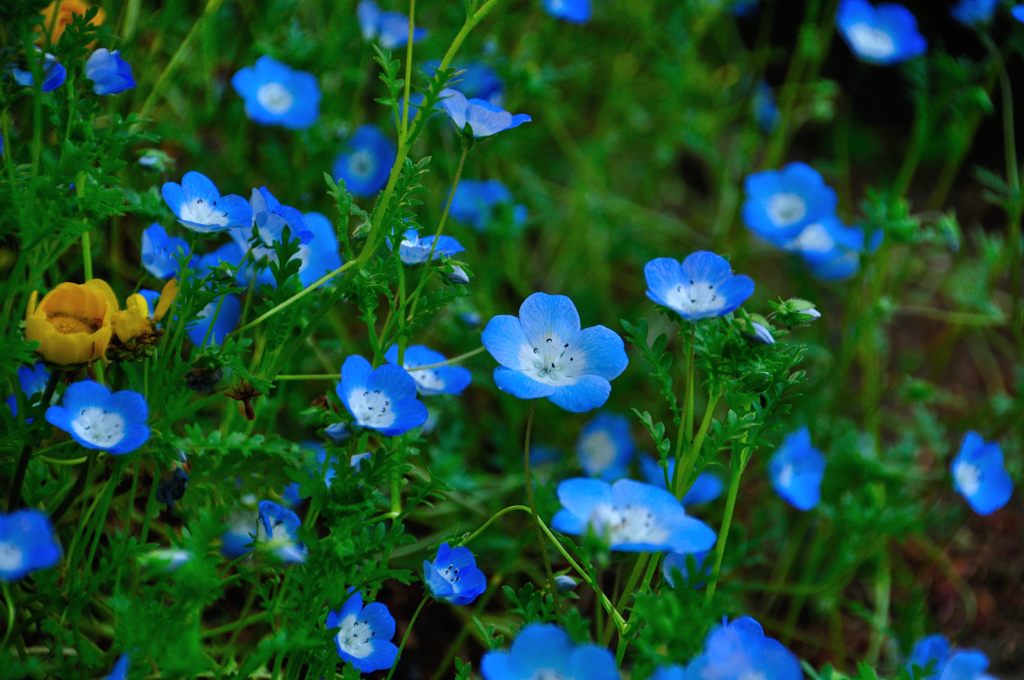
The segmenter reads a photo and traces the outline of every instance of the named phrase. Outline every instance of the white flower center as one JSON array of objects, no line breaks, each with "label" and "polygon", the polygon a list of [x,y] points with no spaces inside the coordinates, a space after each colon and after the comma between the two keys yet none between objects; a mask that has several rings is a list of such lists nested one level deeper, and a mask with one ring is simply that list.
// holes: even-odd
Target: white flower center
[{"label": "white flower center", "polygon": [[450,564],[443,570],[435,568],[435,570],[454,587],[460,579],[459,569],[452,564]]},{"label": "white flower center", "polygon": [[224,226],[228,224],[229,220],[226,213],[218,209],[215,201],[211,202],[201,198],[197,198],[181,204],[179,218],[184,221],[198,224],[207,225]]},{"label": "white flower center", "polygon": [[385,428],[391,425],[396,419],[389,397],[380,390],[371,391],[358,389],[349,394],[349,405],[357,422],[364,427]]},{"label": "white flower center", "polygon": [[266,83],[259,87],[256,94],[257,100],[262,107],[271,113],[276,115],[280,115],[286,112],[292,107],[294,99],[290,91],[280,83],[272,81]]},{"label": "white flower center", "polygon": [[120,414],[107,411],[98,407],[88,407],[80,410],[79,414],[71,422],[72,429],[78,436],[91,444],[103,448],[115,446],[124,438],[125,421]]},{"label": "white flower center", "polygon": [[666,292],[665,297],[670,307],[686,313],[693,313],[712,312],[723,308],[727,301],[719,295],[715,286],[705,281],[698,281],[690,280],[688,284],[681,284]]},{"label": "white flower center", "polygon": [[980,488],[981,478],[981,473],[977,466],[967,463],[959,463],[955,472],[955,476],[958,484],[965,495],[970,496],[976,494]]},{"label": "white flower center", "polygon": [[530,680],[570,680],[562,672],[552,669],[541,669],[536,671]]},{"label": "white flower center", "polygon": [[613,504],[599,504],[594,509],[589,520],[590,525],[598,534],[603,536],[613,545],[633,543],[649,543],[656,544],[663,543],[669,535],[657,522],[654,515],[648,508],[629,505],[621,506]]},{"label": "white flower center", "polygon": [[348,164],[349,171],[355,176],[362,178],[367,178],[372,174],[376,166],[374,158],[367,150],[357,150],[351,154]]},{"label": "white flower center", "polygon": [[782,488],[787,488],[792,484],[796,471],[794,467],[791,463],[786,463],[779,472],[778,477],[778,483]]},{"label": "white flower center", "polygon": [[739,676],[738,680],[767,680],[766,676],[763,672],[756,670],[747,670]]},{"label": "white flower center", "polygon": [[856,51],[861,54],[870,58],[881,59],[891,56],[897,48],[891,36],[880,28],[864,23],[852,25],[848,30],[848,36]]},{"label": "white flower center", "polygon": [[8,572],[20,570],[24,562],[21,548],[17,545],[13,543],[0,541],[0,571],[4,571]]},{"label": "white flower center", "polygon": [[355,614],[351,614],[342,621],[336,637],[339,647],[348,654],[356,658],[365,658],[373,652],[371,641],[375,635],[367,622],[357,619]]},{"label": "white flower center", "polygon": [[534,380],[551,386],[566,386],[575,384],[585,369],[585,357],[574,348],[570,347],[571,343],[552,335],[545,338],[537,345],[522,345],[519,355],[521,371]]},{"label": "white flower center", "polygon": [[599,474],[606,470],[615,460],[617,452],[617,446],[607,431],[599,430],[585,436],[580,444],[582,456],[589,468],[591,473]]},{"label": "white flower center", "polygon": [[787,246],[787,248],[801,252],[826,253],[832,250],[835,246],[835,241],[824,226],[820,223],[815,223],[808,226],[792,241]]},{"label": "white flower center", "polygon": [[406,364],[405,368],[424,391],[442,391],[445,387],[445,382],[441,377],[438,371],[434,369],[419,370],[417,367]]},{"label": "white flower center", "polygon": [[806,205],[802,197],[793,193],[786,192],[773,195],[768,201],[767,210],[768,215],[775,227],[785,227],[800,221],[806,214]]}]

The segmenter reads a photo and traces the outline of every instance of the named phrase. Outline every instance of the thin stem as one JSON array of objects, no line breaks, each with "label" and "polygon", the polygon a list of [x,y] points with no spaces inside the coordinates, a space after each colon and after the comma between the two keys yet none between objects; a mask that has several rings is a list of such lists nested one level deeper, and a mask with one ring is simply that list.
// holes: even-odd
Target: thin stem
[{"label": "thin stem", "polygon": [[52,523],[56,524],[81,494],[86,486],[86,482],[91,472],[94,456],[89,456],[86,460],[86,465],[79,469],[79,473],[72,487],[62,500],[60,504],[50,515],[50,519]]},{"label": "thin stem", "polygon": [[[409,373],[420,371],[431,370],[442,367],[457,364],[470,358],[485,352],[487,348],[480,347],[447,360],[435,363],[410,367],[406,369]],[[336,373],[326,373],[322,374],[280,374],[274,377],[274,381],[294,381],[317,380],[330,380],[337,381],[340,376]]]},{"label": "thin stem", "polygon": [[0,591],[3,595],[7,612],[7,624],[3,639],[0,643],[0,651],[6,650],[9,641],[14,628],[16,607],[10,589],[8,582],[4,581],[0,583]]},{"label": "thin stem", "polygon": [[229,335],[239,334],[256,326],[294,303],[298,300],[312,292],[336,276],[343,273],[355,265],[359,260],[351,260],[342,265],[338,268],[326,274],[319,279],[269,310],[246,324],[233,331]]},{"label": "thin stem", "polygon": [[398,666],[401,656],[415,624],[421,612],[429,600],[429,595],[425,594],[413,614],[404,632],[394,661],[387,675],[385,680],[390,680]]},{"label": "thin stem", "polygon": [[464,546],[480,535],[493,523],[505,515],[514,512],[525,512],[532,515],[533,511],[530,507],[522,505],[512,505],[502,509],[493,515],[482,525],[461,541],[458,545]]},{"label": "thin stem", "polygon": [[93,266],[91,252],[91,239],[89,231],[84,231],[81,236],[81,241],[83,265],[84,281],[88,281],[93,279]]},{"label": "thin stem", "polygon": [[746,448],[741,448],[734,454],[737,458],[733,460],[732,471],[726,505],[715,549],[713,568],[705,596],[705,609],[709,608],[713,601],[720,575],[723,558],[734,513],[742,475],[746,466],[747,456]]},{"label": "thin stem", "polygon": [[549,586],[553,596],[557,597],[552,568],[546,545],[539,527],[541,522],[537,510],[533,490],[530,459],[530,446],[533,424],[536,411],[536,399],[531,404],[526,426],[523,449],[524,477],[528,504],[537,527],[538,540],[541,550],[542,557]]},{"label": "thin stem", "polygon": [[408,111],[410,95],[413,57],[413,51],[415,27],[415,0],[410,0],[409,6],[408,29],[408,34],[406,48],[406,56],[404,86],[404,97],[402,109],[401,128],[401,138],[404,143],[408,136]]},{"label": "thin stem", "polygon": [[[21,501],[21,492],[32,451],[30,442],[26,442],[16,467],[9,491],[7,508],[10,513]],[[41,399],[36,408],[37,412],[48,408],[50,402],[63,373],[61,369],[54,369],[50,374]]]}]

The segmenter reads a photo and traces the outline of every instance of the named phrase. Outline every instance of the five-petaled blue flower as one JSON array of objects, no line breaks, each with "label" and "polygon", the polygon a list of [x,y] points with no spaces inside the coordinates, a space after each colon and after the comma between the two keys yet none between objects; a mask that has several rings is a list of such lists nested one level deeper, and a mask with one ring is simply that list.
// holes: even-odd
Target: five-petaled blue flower
[{"label": "five-petaled blue flower", "polygon": [[501,650],[486,652],[481,661],[481,670],[484,680],[534,680],[550,678],[561,680],[619,680],[620,676],[613,656],[609,650],[593,644],[576,645],[564,630],[555,625],[534,623],[524,627],[516,637],[508,651]]},{"label": "five-petaled blue flower", "polygon": [[808,427],[803,427],[786,437],[770,459],[768,468],[774,490],[789,504],[802,511],[808,511],[817,506],[820,500],[820,488],[826,466],[826,460],[822,453],[812,446]]},{"label": "five-petaled blue flower", "polygon": [[417,398],[417,383],[404,368],[391,364],[385,364],[374,369],[367,360],[356,354],[345,359],[341,372],[341,379],[336,388],[336,393],[359,426],[378,431],[387,436],[397,436],[424,424],[428,415],[427,409]]},{"label": "five-petaled blue flower", "polygon": [[388,669],[395,663],[398,649],[391,641],[395,633],[395,621],[385,605],[378,603],[370,603],[364,607],[361,593],[355,591],[338,611],[333,611],[328,614],[326,621],[327,630],[338,629],[334,636],[337,652],[342,660],[350,663],[358,670],[365,673]]},{"label": "five-petaled blue flower", "polygon": [[582,468],[587,475],[613,481],[626,476],[634,451],[634,443],[631,436],[628,418],[609,412],[600,412],[584,426],[576,443],[577,458]]},{"label": "five-petaled blue flower", "polygon": [[374,196],[385,186],[397,153],[396,145],[378,126],[367,124],[356,129],[335,161],[333,167],[333,174],[336,179],[345,181],[345,188],[357,197],[366,198]]},{"label": "five-petaled blue flower", "polygon": [[260,56],[254,66],[240,69],[232,78],[231,83],[235,90],[245,101],[245,110],[248,117],[255,122],[264,125],[279,125],[291,129],[302,129],[310,127],[318,117],[321,93],[315,76],[307,72],[296,70],[268,56]]},{"label": "five-petaled blue flower", "polygon": [[863,61],[881,65],[891,65],[919,56],[927,50],[927,42],[918,30],[916,19],[908,9],[899,4],[885,3],[874,6],[866,0],[842,0],[836,16],[836,25],[841,35],[855,55]]},{"label": "five-petaled blue flower", "polygon": [[837,198],[835,191],[826,185],[821,175],[805,163],[794,162],[777,171],[771,170],[750,174],[745,181],[745,200],[742,211],[744,221],[748,228],[762,238],[778,246],[782,246],[799,235],[807,226],[834,214]]},{"label": "five-petaled blue flower", "polygon": [[[681,501],[684,506],[707,503],[713,501],[719,497],[724,489],[724,485],[721,479],[715,474],[711,472],[701,472],[693,482],[690,488],[684,495]],[[664,469],[657,460],[650,456],[645,455],[640,457],[640,467],[645,481],[649,484],[662,488],[666,488],[666,467],[669,484],[674,480],[675,460],[667,460],[667,465]]]},{"label": "five-petaled blue flower", "polygon": [[758,678],[764,680],[801,680],[802,676],[799,660],[777,640],[766,637],[760,624],[751,617],[741,617],[730,623],[724,622],[710,632],[706,640],[703,653],[690,663],[687,670],[688,678],[714,679],[718,680],[746,678]]},{"label": "five-petaled blue flower", "polygon": [[527,211],[525,205],[515,204],[512,194],[505,185],[496,180],[462,180],[457,187],[452,199],[451,216],[481,232],[486,230],[501,218],[505,218],[511,225],[518,228],[526,221]]},{"label": "five-petaled blue flower", "polygon": [[988,515],[1005,506],[1011,497],[1014,483],[1004,468],[1003,453],[998,441],[985,442],[982,436],[974,431],[969,431],[964,437],[960,449],[951,466],[955,489],[968,503],[975,512],[981,515]]},{"label": "five-petaled blue flower", "polygon": [[199,172],[191,171],[185,174],[180,185],[173,182],[167,182],[162,187],[162,195],[167,205],[183,225],[198,233],[205,233],[225,231],[233,227],[250,227],[252,220],[252,212],[248,201],[238,195],[229,195],[221,196],[217,188],[211,180]]},{"label": "five-petaled blue flower", "polygon": [[494,372],[494,380],[498,388],[522,399],[548,398],[557,405],[571,412],[585,412],[602,406],[608,399],[611,389],[610,381],[619,376],[626,368],[628,361],[621,336],[601,325],[581,329],[579,316],[573,302],[566,296],[534,293],[523,302],[519,310],[519,317],[504,315],[495,316],[489,321],[482,334],[482,343],[500,365]]},{"label": "five-petaled blue flower", "polygon": [[[23,365],[18,367],[17,372],[19,385],[27,403],[33,404],[33,397],[45,391],[50,375],[42,361],[31,366]],[[12,416],[17,416],[18,412],[17,397],[13,394],[7,397],[5,401],[9,408]]]},{"label": "five-petaled blue flower", "polygon": [[232,294],[226,294],[208,303],[187,326],[187,335],[195,346],[219,345],[223,342],[227,335],[236,328],[241,317],[242,305],[238,297]]},{"label": "five-petaled blue flower", "polygon": [[104,48],[99,48],[92,53],[85,64],[85,74],[93,83],[93,89],[94,93],[101,96],[118,94],[136,86],[131,67],[125,60],[121,58],[119,50],[110,51]]},{"label": "five-petaled blue flower", "polygon": [[542,0],[542,4],[546,12],[553,17],[572,23],[584,23],[590,20],[591,14],[591,4],[590,0]]},{"label": "five-petaled blue flower", "polygon": [[709,251],[699,251],[689,255],[681,262],[671,258],[656,258],[645,265],[644,272],[648,286],[647,295],[651,300],[676,312],[683,318],[692,322],[711,317],[723,316],[736,310],[754,292],[754,281],[745,275],[734,275],[727,259]]},{"label": "five-petaled blue flower", "polygon": [[979,650],[969,649],[952,649],[946,639],[940,635],[933,635],[922,639],[915,644],[905,668],[909,674],[915,666],[923,670],[931,669],[928,674],[916,676],[919,680],[995,680],[985,672],[989,664],[986,655]]},{"label": "five-petaled blue flower", "polygon": [[[46,53],[41,68],[43,79],[41,87],[41,92],[50,92],[61,86],[65,82],[67,74],[65,67],[60,63],[54,55]],[[34,85],[34,77],[31,69],[24,69],[12,65],[9,70],[16,83],[24,87],[30,87]]]},{"label": "five-petaled blue flower", "polygon": [[408,229],[404,233],[399,244],[399,258],[405,265],[415,265],[423,263],[429,259],[434,260],[453,256],[464,251],[464,247],[453,237],[442,235],[437,238],[436,247],[434,243],[435,239],[433,235],[426,237],[421,237],[416,229]]},{"label": "five-petaled blue flower", "polygon": [[258,517],[255,541],[264,545],[285,562],[298,563],[304,562],[308,551],[305,545],[298,541],[298,530],[301,524],[300,519],[293,511],[269,500],[259,501],[258,510]]},{"label": "five-petaled blue flower", "polygon": [[447,542],[443,542],[440,546],[433,562],[423,561],[423,579],[435,598],[445,600],[455,605],[466,605],[472,603],[486,590],[487,582],[486,576],[476,565],[475,558],[468,548],[462,547],[450,548]]},{"label": "five-petaled blue flower", "polygon": [[[398,12],[382,11],[374,0],[362,0],[359,4],[357,10],[357,17],[363,38],[368,41],[376,41],[386,49],[393,49],[405,46],[408,42],[409,34],[409,20],[408,16]],[[418,42],[428,34],[425,28],[414,28],[413,35],[413,43]]]},{"label": "five-petaled blue flower", "polygon": [[26,509],[7,514],[0,513],[0,581],[8,582],[20,579],[33,570],[52,567],[60,560],[61,550],[48,517],[43,513],[33,509]]},{"label": "five-petaled blue flower", "polygon": [[153,223],[142,233],[141,250],[141,261],[143,266],[149,273],[158,278],[165,279],[177,276],[180,270],[180,259],[183,254],[188,252],[188,244],[184,239],[169,236],[165,229],[158,223]]},{"label": "five-petaled blue flower", "polygon": [[141,394],[128,390],[113,392],[105,386],[92,380],[84,380],[72,384],[65,390],[60,405],[50,406],[45,415],[47,422],[65,431],[77,442],[85,448],[105,451],[113,455],[125,454],[136,450],[148,440],[150,433],[147,423],[148,415],[147,403]]},{"label": "five-petaled blue flower", "polygon": [[473,138],[482,138],[516,127],[533,119],[528,114],[513,114],[487,101],[479,99],[468,99],[463,93],[451,88],[447,88],[441,91],[437,107],[447,113],[457,130],[464,134],[468,133]]},{"label": "five-petaled blue flower", "polygon": [[293,258],[298,258],[301,263],[298,275],[303,287],[308,286],[326,274],[339,268],[342,264],[336,232],[333,223],[324,215],[317,212],[310,212],[303,215],[309,237],[307,241],[300,243],[298,252]]},{"label": "five-petaled blue flower", "polygon": [[613,484],[597,479],[574,478],[561,482],[558,487],[558,497],[563,507],[553,518],[552,527],[566,534],[579,535],[592,531],[606,542],[612,550],[631,552],[658,552],[665,551],[692,553],[709,550],[716,541],[715,531],[701,521],[687,515],[680,501],[663,488],[628,479],[620,479]]},{"label": "five-petaled blue flower", "polygon": [[[407,348],[404,354],[402,367],[411,375],[416,382],[419,393],[425,396],[443,394],[460,394],[471,382],[471,374],[468,369],[458,366],[439,366],[434,368],[420,369],[419,367],[445,362],[447,357],[422,345],[412,345]],[[385,354],[385,359],[392,364],[398,365],[398,346],[391,346]]]}]

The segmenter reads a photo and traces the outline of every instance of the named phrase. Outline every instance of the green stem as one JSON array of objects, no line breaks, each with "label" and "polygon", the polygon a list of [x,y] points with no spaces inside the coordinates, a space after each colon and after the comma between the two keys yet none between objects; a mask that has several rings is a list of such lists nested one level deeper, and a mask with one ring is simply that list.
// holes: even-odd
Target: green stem
[{"label": "green stem", "polygon": [[415,27],[415,0],[410,0],[409,5],[408,28],[408,34],[406,48],[406,56],[404,86],[404,97],[403,102],[400,132],[402,142],[405,143],[408,137],[408,112],[411,84]]},{"label": "green stem", "polygon": [[251,321],[233,331],[229,335],[239,334],[260,324],[318,288],[329,281],[336,276],[343,273],[355,265],[359,260],[351,260],[343,264],[338,268],[326,274],[319,279],[269,310]]},{"label": "green stem", "polygon": [[81,236],[81,241],[83,264],[84,280],[88,281],[93,279],[93,267],[91,251],[91,239],[89,231],[84,231]]},{"label": "green stem", "polygon": [[[21,501],[21,492],[32,452],[31,441],[25,443],[14,473],[9,490],[7,508],[10,513]],[[35,409],[40,415],[49,405],[58,383],[63,375],[63,371],[55,368],[50,374],[41,399]]]},{"label": "green stem", "polygon": [[0,652],[6,650],[9,641],[14,628],[16,606],[8,582],[4,581],[0,583],[0,591],[3,595],[7,612],[7,624],[3,639],[0,643]]},{"label": "green stem", "polygon": [[741,447],[735,454],[732,466],[732,471],[726,505],[716,545],[712,572],[705,596],[705,609],[709,608],[713,601],[720,575],[722,563],[739,491],[741,478],[747,462],[747,451],[746,447]]},{"label": "green stem", "polygon": [[429,600],[429,596],[425,594],[413,614],[404,632],[396,655],[395,660],[386,676],[385,680],[390,680],[398,666],[403,651],[410,636],[412,630],[421,612]]},{"label": "green stem", "polygon": [[[687,356],[685,398],[685,405],[679,416],[679,424],[677,429],[674,456],[674,472],[669,489],[678,489],[682,484],[683,479],[689,475],[689,471],[684,472],[684,468],[691,466],[693,462],[689,453],[693,448],[691,444],[694,407],[694,364],[696,332],[696,325],[691,323],[691,330],[687,344]],[[685,440],[687,447],[687,462],[683,462],[683,446]]]},{"label": "green stem", "polygon": [[549,587],[553,597],[557,598],[557,591],[555,587],[553,572],[546,545],[541,534],[540,527],[541,522],[537,510],[533,490],[530,457],[530,447],[532,431],[536,410],[536,400],[532,400],[525,430],[523,450],[524,478],[528,503],[536,526],[538,539]]}]

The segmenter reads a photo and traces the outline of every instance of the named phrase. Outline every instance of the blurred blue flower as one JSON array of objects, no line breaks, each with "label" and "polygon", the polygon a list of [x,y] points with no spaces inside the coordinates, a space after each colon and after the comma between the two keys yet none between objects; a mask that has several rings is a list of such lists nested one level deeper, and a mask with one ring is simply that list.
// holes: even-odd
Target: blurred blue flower
[{"label": "blurred blue flower", "polygon": [[813,274],[819,279],[833,281],[848,278],[857,272],[860,266],[860,256],[866,249],[876,247],[877,243],[867,244],[864,229],[856,226],[846,226],[834,213],[808,225],[793,239],[780,245],[783,249],[800,255],[809,265]]},{"label": "blurred blue flower", "polygon": [[773,90],[768,84],[762,81],[755,90],[752,101],[754,117],[761,130],[766,134],[773,132],[779,124],[781,116],[777,106]]},{"label": "blurred blue flower", "polygon": [[298,530],[301,524],[297,515],[292,511],[272,501],[264,500],[259,503],[255,541],[264,545],[271,550],[283,561],[293,563],[304,563],[308,552],[306,546],[298,541]]},{"label": "blurred blue flower", "polygon": [[891,65],[922,55],[927,49],[926,39],[918,32],[917,22],[912,13],[900,4],[885,3],[874,6],[866,0],[842,0],[837,11],[836,24],[841,35],[855,55],[863,61],[881,65]]},{"label": "blurred blue flower", "polygon": [[706,640],[703,653],[691,662],[687,670],[688,677],[709,680],[720,680],[746,678],[758,678],[762,680],[801,680],[802,676],[799,660],[777,640],[766,637],[760,624],[750,617],[741,617],[730,623],[725,622],[711,631]]},{"label": "blurred blue flower", "polygon": [[232,294],[227,294],[213,300],[204,307],[193,320],[188,321],[187,333],[192,343],[197,346],[214,345],[220,345],[229,333],[236,328],[241,317],[242,305],[238,297]]},{"label": "blurred blue flower", "polygon": [[732,7],[733,14],[738,17],[749,17],[755,12],[758,6],[759,0],[734,0]]},{"label": "blurred blue flower", "polygon": [[130,666],[130,657],[126,654],[122,654],[117,660],[110,673],[105,680],[126,680]]},{"label": "blurred blue flower", "polygon": [[768,469],[774,489],[784,500],[797,509],[807,511],[817,506],[820,501],[820,488],[826,466],[826,460],[820,451],[812,446],[808,427],[802,427],[786,437],[770,459]]},{"label": "blurred blue flower", "polygon": [[556,18],[572,23],[586,23],[591,17],[591,5],[590,0],[542,0],[542,4],[545,11],[550,15]]},{"label": "blurred blue flower", "polygon": [[592,644],[576,645],[564,630],[555,625],[534,623],[526,626],[517,635],[508,651],[500,650],[486,652],[481,661],[481,670],[484,680],[537,680],[541,678],[549,678],[561,680],[619,680],[620,676],[613,656],[607,649]]},{"label": "blurred blue flower", "polygon": [[246,554],[252,550],[252,544],[257,532],[257,521],[252,512],[234,514],[230,520],[227,528],[222,535],[221,553],[230,559],[234,559]]},{"label": "blurred blue flower", "polygon": [[[468,98],[485,100],[496,106],[502,106],[504,90],[504,82],[494,69],[482,62],[467,62],[456,67],[456,74],[452,80],[452,84]],[[440,63],[435,59],[424,64],[424,73],[429,77],[433,77]]]},{"label": "blurred blue flower", "polygon": [[634,451],[634,443],[630,433],[630,428],[628,419],[620,415],[608,412],[600,412],[587,423],[582,430],[576,444],[577,458],[582,468],[587,475],[613,481],[626,476]]},{"label": "blurred blue flower", "polygon": [[417,384],[405,369],[391,364],[386,364],[373,369],[368,361],[356,354],[345,359],[341,373],[341,379],[336,388],[336,393],[359,426],[378,431],[387,436],[397,436],[424,424],[428,415],[427,409],[417,398]]},{"label": "blurred blue flower", "polygon": [[516,204],[510,191],[498,180],[466,180],[460,181],[454,194],[451,206],[451,214],[455,219],[472,227],[478,231],[484,231],[503,215],[510,215],[512,225],[518,228],[526,221],[527,211],[524,205]]},{"label": "blurred blue flower", "polygon": [[188,243],[184,239],[169,236],[165,229],[158,223],[153,223],[143,231],[141,243],[141,262],[144,268],[155,277],[162,279],[166,279],[177,276],[180,270],[180,259],[181,255],[188,252]]},{"label": "blurred blue flower", "polygon": [[423,561],[423,575],[424,581],[434,597],[460,606],[472,603],[486,590],[487,582],[486,577],[476,564],[475,558],[468,548],[462,547],[450,548],[448,543],[444,542],[440,546],[433,562]]},{"label": "blurred blue flower", "polygon": [[309,128],[317,119],[321,94],[316,77],[309,73],[293,69],[269,56],[260,56],[253,67],[244,67],[234,74],[231,80],[233,88],[245,100],[245,110],[248,117],[260,125],[279,125],[291,129]]},{"label": "blurred blue flower", "polygon": [[238,195],[229,195],[221,196],[217,188],[211,180],[199,172],[191,171],[185,174],[180,185],[173,182],[167,182],[162,187],[162,195],[165,202],[178,219],[181,224],[198,233],[205,233],[225,231],[233,227],[250,227],[252,220],[252,212],[248,201]]},{"label": "blurred blue flower", "polygon": [[500,365],[494,372],[494,380],[499,389],[522,399],[547,398],[569,412],[586,412],[602,406],[610,396],[610,382],[624,371],[628,363],[621,336],[601,325],[581,329],[579,316],[573,303],[568,297],[537,292],[529,296],[521,305],[518,318],[510,315],[499,315],[490,319],[482,334],[483,345]]},{"label": "blurred blue flower", "polygon": [[[31,405],[35,395],[43,393],[49,380],[50,374],[46,367],[41,361],[31,366],[23,365],[18,367],[17,375],[21,391],[27,403]],[[12,394],[7,397],[5,401],[9,408],[13,417],[18,415],[17,397]]]},{"label": "blurred blue flower", "polygon": [[345,188],[354,195],[361,198],[368,198],[377,194],[386,184],[397,153],[396,145],[378,126],[367,124],[356,129],[346,143],[342,151],[336,159],[333,166],[334,178],[345,181]]},{"label": "blurred blue flower", "polygon": [[771,170],[750,174],[745,181],[745,200],[742,211],[744,221],[749,229],[762,238],[780,247],[798,236],[807,226],[834,214],[837,198],[834,190],[826,185],[821,175],[805,163],[794,162],[777,171]]},{"label": "blurred blue flower", "polygon": [[[445,356],[422,345],[412,345],[406,349],[403,359],[403,367],[416,381],[418,392],[425,396],[443,394],[461,394],[471,381],[471,372],[464,367],[451,365],[417,371],[417,367],[440,363],[447,360]],[[385,359],[392,364],[398,365],[398,346],[392,345],[385,354]]]},{"label": "blurred blue flower", "polygon": [[708,550],[690,554],[674,552],[667,553],[664,559],[662,567],[662,576],[671,587],[677,587],[676,579],[681,577],[679,584],[697,588],[702,587],[711,573],[712,563],[706,558],[711,554]]},{"label": "blurred blue flower", "polygon": [[998,441],[985,442],[982,436],[974,431],[969,431],[964,437],[959,452],[952,462],[951,467],[955,489],[979,515],[988,515],[1005,506],[1011,497],[1014,483],[1004,468],[1003,453]]},{"label": "blurred blue flower", "polygon": [[620,479],[613,484],[597,479],[574,478],[561,482],[558,487],[558,497],[563,507],[553,518],[552,527],[566,534],[579,535],[592,531],[606,542],[612,550],[631,552],[654,552],[667,551],[691,553],[709,550],[716,541],[715,531],[701,521],[688,516],[679,500],[665,489],[628,479]]},{"label": "blurred blue flower", "polygon": [[[67,74],[65,68],[54,55],[46,53],[41,68],[43,76],[43,81],[41,87],[41,92],[50,92],[61,86],[65,82]],[[24,87],[30,87],[34,85],[34,79],[31,69],[25,69],[15,66],[8,66],[9,70],[16,83]]]},{"label": "blurred blue flower", "polygon": [[[409,20],[407,15],[398,12],[382,11],[374,0],[362,0],[359,4],[357,10],[357,17],[363,38],[367,41],[377,41],[384,48],[389,50],[402,47],[408,43],[409,31]],[[427,33],[426,29],[414,27],[413,42],[417,42],[426,37]]]},{"label": "blurred blue flower", "polygon": [[951,14],[956,20],[965,25],[971,27],[989,23],[992,19],[997,6],[997,0],[960,0],[951,10]]},{"label": "blurred blue flower", "polygon": [[402,262],[407,265],[414,265],[424,263],[429,259],[436,260],[446,257],[450,257],[460,253],[466,249],[453,237],[442,235],[436,240],[438,245],[434,246],[434,236],[421,237],[416,229],[409,229],[404,232],[402,239],[399,243],[399,256]]},{"label": "blurred blue flower", "polygon": [[717,254],[707,251],[698,251],[689,255],[681,262],[671,258],[657,258],[648,262],[643,269],[648,286],[647,296],[656,303],[669,308],[685,319],[692,322],[711,317],[723,316],[736,310],[754,292],[754,282],[747,275],[734,275],[728,261]]},{"label": "blurred blue flower", "polygon": [[918,676],[918,680],[995,680],[985,672],[989,664],[987,657],[980,651],[971,649],[961,650],[952,649],[946,639],[940,635],[933,635],[916,642],[906,666],[907,673],[911,673],[914,666],[924,669],[931,669],[930,673]]},{"label": "blurred blue flower", "polygon": [[1019,22],[1024,23],[1024,4],[1019,4],[1021,5],[1016,5],[1011,8],[1011,13],[1014,18]]},{"label": "blurred blue flower", "polygon": [[[303,462],[303,466],[307,474],[314,479],[319,476],[326,487],[330,488],[336,473],[333,464],[329,464],[327,451],[321,444],[315,441],[306,441],[301,444],[304,450],[312,455]],[[293,507],[299,504],[303,498],[299,494],[299,482],[292,482],[287,485],[282,493],[282,498],[289,507]]]},{"label": "blurred blue flower", "polygon": [[50,406],[46,412],[46,421],[65,431],[78,443],[85,448],[104,451],[113,455],[125,454],[136,450],[146,442],[151,434],[147,424],[148,410],[146,401],[140,393],[128,390],[113,392],[105,386],[93,380],[83,380],[71,384],[64,392],[60,405]]},{"label": "blurred blue flower", "polygon": [[339,611],[330,611],[326,619],[326,627],[330,630],[337,629],[334,638],[339,657],[344,661],[350,663],[358,670],[365,673],[389,669],[396,661],[398,649],[391,641],[395,633],[395,622],[386,606],[380,603],[371,603],[364,607],[360,592],[354,592]]},{"label": "blurred blue flower", "polygon": [[[716,500],[721,494],[724,488],[722,480],[715,474],[711,472],[702,472],[697,477],[681,501],[684,506],[707,503]],[[647,483],[662,488],[666,488],[665,473],[657,460],[648,455],[640,456],[640,463],[641,471]],[[668,480],[673,480],[675,466],[675,460],[668,460]]]},{"label": "blurred blue flower", "polygon": [[570,592],[576,588],[578,584],[576,580],[572,577],[564,574],[555,576],[554,580],[556,588],[559,592]]},{"label": "blurred blue flower", "polygon": [[99,48],[92,53],[85,64],[85,73],[87,78],[93,81],[93,89],[94,93],[101,96],[118,94],[136,86],[131,66],[121,58],[119,50],[110,51],[104,48]]},{"label": "blurred blue flower", "polygon": [[34,509],[26,509],[6,514],[0,513],[0,581],[7,582],[18,580],[33,570],[52,567],[60,560],[61,551],[48,516]]},{"label": "blurred blue flower", "polygon": [[440,92],[440,99],[437,104],[437,108],[447,113],[458,131],[465,134],[468,126],[470,136],[474,138],[482,138],[516,127],[533,119],[527,114],[512,114],[489,102],[479,99],[468,99],[463,93],[451,88],[446,88]]},{"label": "blurred blue flower", "polygon": [[335,229],[331,221],[324,215],[318,212],[310,212],[303,215],[310,239],[300,244],[298,252],[294,257],[300,258],[301,264],[298,275],[303,286],[307,287],[328,273],[342,266],[342,259],[339,252],[339,246]]}]

